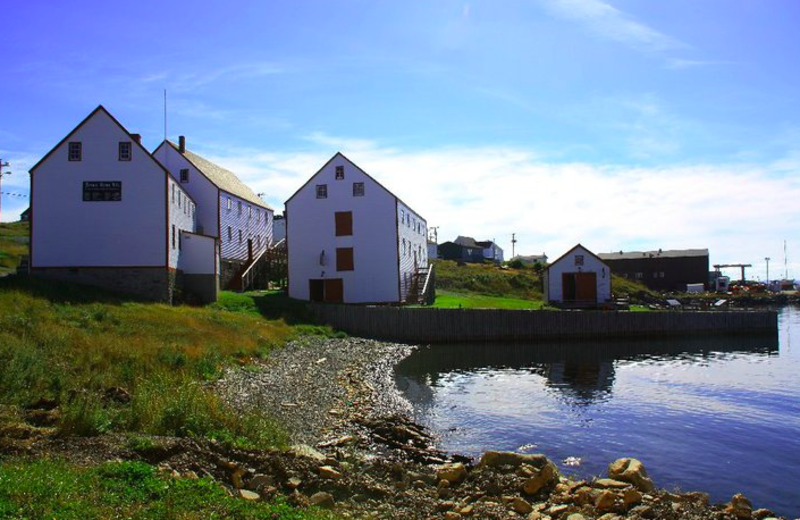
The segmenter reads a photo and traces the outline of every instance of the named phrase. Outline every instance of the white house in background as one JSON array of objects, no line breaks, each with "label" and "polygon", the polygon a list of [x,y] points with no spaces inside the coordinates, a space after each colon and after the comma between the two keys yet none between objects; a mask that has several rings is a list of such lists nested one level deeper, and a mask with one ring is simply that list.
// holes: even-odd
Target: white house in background
[{"label": "white house in background", "polygon": [[544,273],[544,296],[546,301],[571,306],[578,306],[593,307],[611,300],[611,272],[608,266],[592,252],[578,244],[548,266]]},{"label": "white house in background", "polygon": [[538,263],[545,265],[547,264],[548,256],[544,253],[541,255],[518,255],[511,259],[513,260],[511,261],[518,260],[524,265],[528,266],[532,266]]},{"label": "white house in background", "polygon": [[378,303],[401,302],[415,296],[419,270],[428,268],[427,223],[423,218],[373,178],[340,153],[336,154],[287,201],[285,214],[288,252],[289,297],[303,300],[354,303]]},{"label": "white house in background", "polygon": [[172,302],[177,290],[193,293],[196,298],[207,301],[216,299],[218,283],[215,239],[195,234],[196,202],[169,173],[141,144],[139,135],[129,133],[104,107],[99,106],[31,169],[31,215],[30,266],[32,275],[71,280],[137,294],[149,299]]},{"label": "white house in background", "polygon": [[285,219],[283,215],[275,215],[273,222],[273,242],[277,244],[280,241],[285,239],[286,235],[286,224]]},{"label": "white house in background", "polygon": [[242,273],[273,243],[273,210],[232,172],[219,166],[186,148],[185,137],[180,136],[178,146],[167,139],[152,153],[170,172],[179,183],[197,202],[197,224],[199,233],[219,239],[220,243],[221,271],[220,280],[223,287],[239,288]]}]

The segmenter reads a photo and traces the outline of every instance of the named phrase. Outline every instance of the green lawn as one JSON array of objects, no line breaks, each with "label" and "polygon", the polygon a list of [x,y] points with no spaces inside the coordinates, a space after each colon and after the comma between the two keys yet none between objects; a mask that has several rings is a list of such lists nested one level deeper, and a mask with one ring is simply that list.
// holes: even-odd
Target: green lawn
[{"label": "green lawn", "polygon": [[28,245],[29,237],[29,224],[26,222],[0,223],[0,274],[11,272],[15,271],[21,256],[28,254],[29,249]]},{"label": "green lawn", "polygon": [[444,291],[437,291],[437,295],[436,300],[433,306],[435,308],[498,309],[534,309],[538,310],[546,307],[543,301],[539,300],[531,300],[493,296],[470,293],[459,293]]}]

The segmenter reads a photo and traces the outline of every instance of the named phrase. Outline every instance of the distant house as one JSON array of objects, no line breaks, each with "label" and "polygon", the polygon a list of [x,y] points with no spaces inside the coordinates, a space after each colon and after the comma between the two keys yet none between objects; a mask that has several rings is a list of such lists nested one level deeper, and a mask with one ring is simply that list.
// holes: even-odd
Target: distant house
[{"label": "distant house", "polygon": [[478,242],[474,238],[465,236],[458,236],[453,242],[446,242],[438,246],[439,257],[443,259],[459,261],[470,263],[481,263],[487,261],[492,261],[498,263],[502,263],[503,259],[503,250],[492,241],[484,241]]},{"label": "distant house", "polygon": [[31,275],[70,280],[135,294],[154,300],[172,302],[178,292],[187,293],[202,301],[214,301],[217,295],[218,277],[215,238],[196,233],[197,202],[167,170],[141,145],[139,136],[128,132],[104,107],[99,106],[31,169],[31,222],[30,271]]},{"label": "distant house", "polygon": [[582,245],[578,244],[548,266],[544,273],[544,296],[546,301],[572,307],[593,307],[611,300],[611,270],[601,259]]},{"label": "distant house", "polygon": [[286,235],[286,224],[285,219],[283,215],[275,215],[273,222],[273,242],[277,243],[284,239]]},{"label": "distant house", "polygon": [[428,266],[427,221],[372,177],[340,153],[336,153],[330,160],[287,200],[285,213],[288,254],[289,296],[300,300],[353,303],[397,303],[415,299],[420,289],[420,278]]},{"label": "distant house", "polygon": [[511,261],[519,260],[523,265],[528,266],[532,266],[538,263],[546,266],[548,258],[547,255],[543,253],[542,255],[518,255],[511,259]]},{"label": "distant house", "polygon": [[660,250],[650,251],[602,253],[597,255],[619,276],[640,282],[651,289],[661,291],[685,291],[687,285],[701,283],[706,284],[708,280],[709,266],[709,249],[687,249],[685,250]]},{"label": "distant house", "polygon": [[20,221],[24,222],[28,222],[30,219],[31,210],[29,206],[28,208],[23,211],[20,215]]},{"label": "distant house", "polygon": [[241,275],[273,242],[273,209],[268,205],[232,172],[187,149],[185,138],[181,135],[178,146],[167,139],[152,153],[170,172],[180,182],[180,186],[198,202],[197,219],[198,233],[219,239],[221,264],[220,281],[222,286],[234,289],[241,288]]}]

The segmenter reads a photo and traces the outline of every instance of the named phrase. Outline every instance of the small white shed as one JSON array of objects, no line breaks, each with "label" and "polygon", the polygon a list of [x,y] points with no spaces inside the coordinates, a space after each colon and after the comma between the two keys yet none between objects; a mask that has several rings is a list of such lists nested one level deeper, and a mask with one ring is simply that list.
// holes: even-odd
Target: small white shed
[{"label": "small white shed", "polygon": [[611,272],[608,266],[592,252],[578,244],[548,266],[544,274],[544,297],[547,302],[561,304],[573,307],[593,307],[611,300]]}]

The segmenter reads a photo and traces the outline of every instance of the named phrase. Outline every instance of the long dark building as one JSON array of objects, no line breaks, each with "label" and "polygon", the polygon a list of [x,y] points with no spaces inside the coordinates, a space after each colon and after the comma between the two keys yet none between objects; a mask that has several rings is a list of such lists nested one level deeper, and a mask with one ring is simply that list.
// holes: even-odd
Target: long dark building
[{"label": "long dark building", "polygon": [[603,253],[596,255],[606,263],[614,274],[643,283],[650,289],[661,291],[685,291],[687,284],[702,283],[707,286],[709,267],[709,254],[708,249],[688,249],[684,250],[665,250],[628,252]]}]

